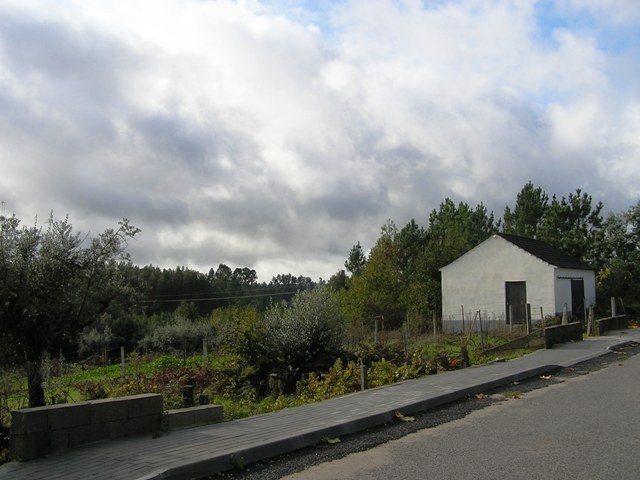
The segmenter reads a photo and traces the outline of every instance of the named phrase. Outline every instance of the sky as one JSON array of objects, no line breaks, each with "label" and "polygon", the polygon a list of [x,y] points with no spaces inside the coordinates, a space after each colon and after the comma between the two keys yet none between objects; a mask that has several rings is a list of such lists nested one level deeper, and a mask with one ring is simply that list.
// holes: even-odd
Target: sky
[{"label": "sky", "polygon": [[640,2],[629,0],[345,0],[341,1],[175,0],[0,0],[0,198],[3,215],[15,213],[25,225],[44,224],[52,210],[58,219],[68,214],[74,229],[94,236],[126,217],[143,232],[128,245],[133,263],[168,268],[183,266],[205,272],[220,265],[254,268],[262,282],[281,272],[327,279],[342,267],[352,245],[359,241],[368,252],[388,218],[401,228],[412,218],[426,227],[429,213],[447,198],[473,206],[482,202],[499,217],[529,180],[551,195],[566,196],[580,187],[615,213],[626,209],[640,200]]}]

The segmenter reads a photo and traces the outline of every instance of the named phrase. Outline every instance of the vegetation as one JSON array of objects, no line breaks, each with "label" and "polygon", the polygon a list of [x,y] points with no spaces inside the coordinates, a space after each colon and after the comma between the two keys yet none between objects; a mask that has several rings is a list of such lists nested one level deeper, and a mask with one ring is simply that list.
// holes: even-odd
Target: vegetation
[{"label": "vegetation", "polygon": [[387,325],[396,326],[408,319],[416,319],[426,326],[440,309],[440,269],[493,234],[501,232],[539,239],[592,266],[597,271],[597,310],[607,311],[610,297],[621,298],[628,311],[633,312],[637,307],[637,293],[640,286],[640,272],[638,268],[640,256],[640,202],[623,213],[610,213],[606,218],[602,216],[603,203],[594,204],[591,196],[579,189],[565,197],[549,196],[540,188],[529,182],[520,191],[514,206],[505,208],[503,218],[498,220],[481,203],[474,208],[463,202],[456,205],[451,199],[446,199],[437,210],[431,212],[426,226],[420,226],[413,218],[401,230],[390,220],[383,225],[379,238],[366,257],[359,242],[350,250],[345,266],[350,277],[341,270],[328,281],[340,293],[346,317],[353,323],[363,318],[382,317]]},{"label": "vegetation", "polygon": [[[217,353],[205,363],[201,355],[190,356],[185,360],[183,356],[129,353],[126,362],[126,375],[122,377],[120,364],[94,367],[87,363],[73,364],[61,358],[47,359],[44,363],[46,372],[44,379],[51,403],[70,402],[150,392],[163,394],[165,409],[185,407],[185,386],[192,386],[196,403],[214,402],[225,406],[225,418],[230,419],[271,411],[290,406],[304,404],[360,390],[360,365],[368,366],[370,386],[378,386],[462,367],[461,340],[459,336],[442,336],[437,339],[422,336],[407,345],[399,340],[361,343],[351,352],[343,351],[325,368],[298,375],[289,392],[284,392],[280,385],[268,381],[262,386],[260,371],[241,355]],[[0,411],[5,422],[9,420],[9,410],[27,405],[25,378],[15,372],[6,371],[0,378]],[[473,363],[483,362],[482,349],[508,341],[506,337],[470,338],[470,354]]]},{"label": "vegetation", "polygon": [[125,251],[126,241],[139,233],[125,218],[116,229],[108,229],[96,238],[89,240],[74,232],[68,219],[56,220],[51,215],[46,229],[39,227],[21,227],[18,218],[0,216],[0,341],[3,345],[3,362],[24,364],[27,375],[29,390],[29,407],[45,404],[45,394],[42,384],[41,362],[43,353],[51,353],[74,346],[80,330],[106,311],[119,315],[131,306],[137,295],[124,283],[117,263],[130,261]]},{"label": "vegetation", "polygon": [[[460,337],[439,337],[438,344],[425,336],[441,308],[439,269],[498,231],[541,239],[590,264],[596,269],[599,307],[604,312],[610,296],[621,298],[628,312],[638,308],[637,293],[640,287],[640,202],[624,212],[602,215],[603,207],[580,189],[564,197],[551,196],[529,182],[498,220],[481,202],[476,207],[446,199],[427,216],[424,226],[413,219],[400,229],[389,219],[368,254],[359,242],[355,243],[341,269],[326,282],[284,273],[259,284],[255,270],[245,267],[233,269],[223,264],[205,274],[182,267],[171,269],[133,266],[126,252],[127,243],[140,233],[126,219],[93,239],[74,232],[68,219],[56,220],[52,215],[46,226],[24,227],[16,216],[0,217],[0,360],[5,368],[0,376],[0,423],[7,423],[9,408],[145,392],[163,393],[167,408],[183,405],[185,385],[192,385],[196,398],[224,404],[229,419],[339,395],[359,389],[360,365],[368,365],[371,385],[380,385],[476,363],[483,349],[509,339],[501,338],[461,341]],[[120,347],[125,347],[128,357],[127,375],[122,379],[119,365],[108,365],[119,358]],[[198,354],[205,342],[210,356],[206,362]],[[374,324],[380,336],[373,342]]]}]

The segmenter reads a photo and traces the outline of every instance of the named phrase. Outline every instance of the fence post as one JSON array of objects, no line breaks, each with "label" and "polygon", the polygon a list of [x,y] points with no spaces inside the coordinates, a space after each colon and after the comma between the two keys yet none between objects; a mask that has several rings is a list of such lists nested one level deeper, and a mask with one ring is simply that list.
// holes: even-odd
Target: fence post
[{"label": "fence post", "polygon": [[509,322],[510,330],[512,333],[513,329],[513,309],[511,304],[508,304],[508,308]]},{"label": "fence post", "polygon": [[541,305],[540,308],[541,324],[541,328],[544,329],[545,327],[545,323],[543,311],[543,307]]},{"label": "fence post", "polygon": [[[484,340],[484,335],[482,323],[481,311],[479,309],[478,312],[478,316],[480,329],[481,343],[481,351],[485,352],[484,351],[485,349]],[[488,330],[489,332],[489,327]]]},{"label": "fence post", "polygon": [[594,308],[593,304],[589,306],[589,310],[588,317],[589,315],[588,322],[589,327],[588,330],[589,330],[588,335],[599,335],[599,332],[596,326],[595,319]]},{"label": "fence post", "polygon": [[125,354],[125,350],[124,346],[122,346],[120,347],[121,359],[121,376],[124,378],[126,375],[126,371]]},{"label": "fence post", "polygon": [[433,321],[433,328],[434,338],[437,337],[437,321],[436,312],[434,309],[432,317]]},{"label": "fence post", "polygon": [[367,389],[368,387],[368,370],[366,366],[367,365],[361,364],[360,367],[360,373],[361,389],[362,391]]},{"label": "fence post", "polygon": [[465,331],[465,320],[464,307],[462,304],[461,308],[462,316],[462,332],[464,335]]},{"label": "fence post", "polygon": [[[409,319],[407,318],[408,319],[404,321],[404,323],[402,331],[402,338],[404,345],[404,351],[405,357],[408,353],[409,349]],[[409,317],[409,314],[407,314],[407,317]]]},{"label": "fence post", "polygon": [[375,317],[374,320],[374,342],[377,343],[378,339],[378,317]]},{"label": "fence post", "polygon": [[564,303],[563,307],[562,320],[562,324],[564,325],[568,324],[568,307],[567,303]]},{"label": "fence post", "polygon": [[527,334],[530,334],[532,329],[531,314],[531,304],[527,303],[526,306],[526,324]]},{"label": "fence post", "polygon": [[203,361],[204,365],[208,365],[208,358],[207,341],[206,337],[204,338],[203,339]]},{"label": "fence post", "polygon": [[616,301],[615,297],[611,297],[610,301],[611,303],[611,317],[615,317],[616,315]]}]

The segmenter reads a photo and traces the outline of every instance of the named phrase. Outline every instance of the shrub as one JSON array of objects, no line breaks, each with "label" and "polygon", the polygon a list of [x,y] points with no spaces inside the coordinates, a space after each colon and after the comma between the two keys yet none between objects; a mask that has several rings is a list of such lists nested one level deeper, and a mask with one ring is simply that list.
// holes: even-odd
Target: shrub
[{"label": "shrub", "polygon": [[90,400],[101,399],[107,398],[109,395],[105,386],[106,381],[85,380],[74,384],[75,387],[86,400]]},{"label": "shrub", "polygon": [[344,317],[333,292],[326,285],[298,293],[289,304],[283,302],[275,305],[265,312],[263,323],[263,346],[266,361],[271,372],[277,374],[285,390],[291,389],[303,373],[330,368],[341,350],[345,329]]},{"label": "shrub", "polygon": [[125,315],[114,319],[111,315],[105,313],[89,326],[82,331],[78,339],[78,351],[81,356],[86,356],[95,354],[101,357],[103,363],[106,363],[109,351],[114,347],[118,348],[123,345],[127,351],[133,350],[149,331],[149,323],[146,318],[141,316]]},{"label": "shrub", "polygon": [[207,339],[211,340],[213,337],[213,330],[211,326],[204,322],[192,321],[182,317],[178,317],[171,323],[158,326],[141,341],[141,346],[152,349],[156,349],[166,353],[182,353],[184,359],[186,360],[187,355],[196,352],[201,348],[203,339]]},{"label": "shrub", "polygon": [[339,357],[328,372],[320,375],[313,372],[298,382],[296,394],[302,403],[317,401],[354,392],[360,389],[360,369],[359,365],[352,361],[345,364]]},{"label": "shrub", "polygon": [[93,353],[100,356],[102,359],[103,365],[107,360],[107,353],[111,344],[115,338],[109,326],[105,326],[102,330],[96,327],[85,328],[80,335],[78,342],[79,355],[88,355]]},{"label": "shrub", "polygon": [[251,307],[240,308],[236,307],[226,309],[221,309],[214,311],[212,315],[212,322],[217,332],[218,340],[218,348],[223,353],[241,356],[248,362],[254,365],[260,364],[260,350],[256,348],[262,335],[262,325],[259,321],[257,312],[255,308]]},{"label": "shrub", "polygon": [[395,362],[401,362],[405,354],[403,345],[398,342],[374,342],[372,343],[363,343],[357,346],[354,355],[360,364],[370,365],[374,362],[386,359]]}]

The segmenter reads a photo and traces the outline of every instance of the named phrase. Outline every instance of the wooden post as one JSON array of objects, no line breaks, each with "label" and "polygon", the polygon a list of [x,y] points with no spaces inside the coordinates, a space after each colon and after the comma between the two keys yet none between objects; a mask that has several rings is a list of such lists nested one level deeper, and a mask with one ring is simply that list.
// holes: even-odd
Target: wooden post
[{"label": "wooden post", "polygon": [[531,320],[531,304],[527,303],[526,306],[526,324],[527,334],[530,334],[532,329]]},{"label": "wooden post", "polygon": [[367,368],[364,364],[360,364],[360,372],[361,390],[366,390],[368,387],[368,372]]},{"label": "wooden post", "polygon": [[465,331],[465,321],[464,306],[461,306],[462,318],[462,332],[464,335]]},{"label": "wooden post", "polygon": [[540,306],[541,325],[541,328],[544,329],[545,327],[545,322],[544,317],[543,308],[544,307]]},{"label": "wooden post", "polygon": [[597,331],[595,320],[594,310],[594,306],[590,304],[589,308],[588,319],[589,330],[588,335],[599,335],[599,331]]},{"label": "wooden post", "polygon": [[121,359],[121,376],[124,378],[126,375],[126,371],[125,354],[125,350],[124,346],[122,346],[120,347]]},{"label": "wooden post", "polygon": [[567,303],[564,303],[563,308],[562,320],[562,324],[564,325],[568,324],[568,307]]},{"label": "wooden post", "polygon": [[611,297],[610,301],[611,303],[611,317],[615,317],[616,315],[616,301],[615,297]]},{"label": "wooden post", "polygon": [[203,338],[203,362],[205,366],[208,365],[208,356],[207,343],[207,339],[205,338]]},{"label": "wooden post", "polygon": [[484,351],[485,349],[484,340],[484,335],[482,323],[481,311],[479,309],[478,312],[478,316],[480,329],[481,343],[481,351],[485,352]]},{"label": "wooden post", "polygon": [[433,325],[433,329],[434,337],[437,337],[437,317],[436,312],[434,309],[432,317]]},{"label": "wooden post", "polygon": [[374,320],[374,342],[377,343],[378,339],[378,317],[375,317]]},{"label": "wooden post", "polygon": [[[403,324],[403,341],[405,356],[405,358],[408,353],[408,320],[404,320],[406,321]],[[408,318],[408,313],[407,316]]]},{"label": "wooden post", "polygon": [[508,308],[509,322],[510,330],[512,333],[513,329],[513,309],[511,304],[508,304]]}]

